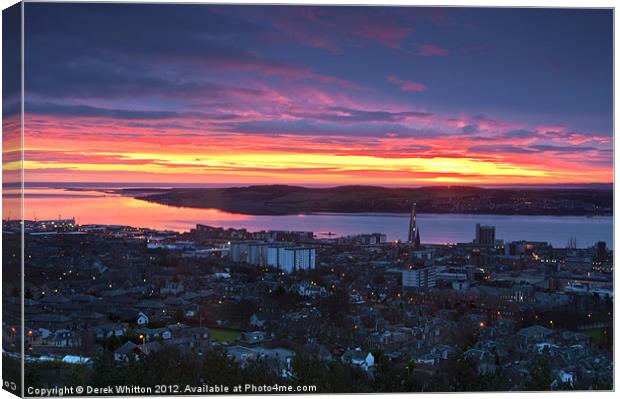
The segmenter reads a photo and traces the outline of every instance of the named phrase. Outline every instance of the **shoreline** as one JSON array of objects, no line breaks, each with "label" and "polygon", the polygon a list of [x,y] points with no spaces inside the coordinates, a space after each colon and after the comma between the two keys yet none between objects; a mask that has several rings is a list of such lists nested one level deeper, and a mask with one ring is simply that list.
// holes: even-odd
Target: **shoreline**
[{"label": "shoreline", "polygon": [[[153,200],[138,196],[118,194],[149,203],[175,208],[204,210],[213,209],[226,213],[251,216],[312,216],[320,215],[365,216],[388,216],[409,215],[409,212],[395,212],[389,211],[383,212],[375,211],[371,212],[367,211],[352,211],[348,212],[338,211],[318,211],[296,212],[254,212],[234,211],[213,206],[194,206],[182,205]],[[528,213],[506,212],[473,212],[455,211],[453,212],[418,212],[418,216],[423,215],[445,215],[510,216],[535,217],[582,217],[586,218],[603,217],[613,217],[613,213],[609,214],[605,213],[592,214],[586,213]]]},{"label": "shoreline", "polygon": [[[166,196],[188,191],[217,192],[224,190],[244,190],[269,186],[251,186],[249,187],[215,188],[99,188],[95,189],[89,188],[62,188],[63,191],[75,192],[86,191],[96,191],[108,195],[117,195],[155,204],[176,208],[193,209],[215,209],[219,211],[234,214],[253,216],[283,216],[331,214],[336,215],[354,215],[359,216],[376,214],[377,215],[398,215],[409,214],[406,210],[400,211],[388,210],[384,211],[378,210],[372,210],[346,211],[341,209],[335,210],[290,210],[276,209],[283,204],[275,204],[272,209],[265,209],[271,206],[267,204],[257,205],[262,199],[257,199],[256,203],[252,205],[255,209],[251,210],[243,209],[248,208],[247,204],[234,204],[227,206],[212,204],[183,203],[185,199],[172,199]],[[460,209],[452,211],[440,211],[436,210],[428,212],[419,209],[418,214],[456,215],[454,214],[473,215],[523,216],[586,217],[613,217],[613,211],[589,212],[582,211],[578,212],[567,210],[560,210],[555,212],[541,211],[528,211],[494,210],[469,211]],[[373,185],[370,189],[384,189],[388,191],[393,189]],[[283,186],[312,191],[312,188],[289,186]],[[297,204],[297,208],[304,208],[304,202]],[[511,189],[501,189],[507,191],[515,191]],[[218,202],[223,200],[226,198],[218,198]],[[600,190],[584,190],[588,191],[602,191]],[[257,210],[256,206],[263,208]],[[484,191],[485,189],[473,188]]]}]

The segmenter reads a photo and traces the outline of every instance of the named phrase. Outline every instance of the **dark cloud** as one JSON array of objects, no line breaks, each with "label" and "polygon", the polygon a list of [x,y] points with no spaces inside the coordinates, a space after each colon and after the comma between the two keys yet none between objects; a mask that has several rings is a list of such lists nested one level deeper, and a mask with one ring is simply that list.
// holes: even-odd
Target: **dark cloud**
[{"label": "dark cloud", "polygon": [[25,109],[27,113],[70,116],[87,117],[101,117],[121,119],[166,119],[178,117],[178,113],[169,111],[153,111],[137,110],[115,109],[100,108],[82,105],[63,105],[52,103],[27,103]]},{"label": "dark cloud", "polygon": [[540,135],[535,132],[528,130],[522,129],[518,129],[516,130],[512,130],[504,133],[502,137],[511,138],[531,138],[540,137],[538,136]]},{"label": "dark cloud", "polygon": [[219,100],[242,97],[259,97],[265,93],[258,89],[225,85],[202,81],[187,81],[168,79],[152,76],[148,76],[146,71],[138,68],[131,68],[121,63],[113,64],[90,60],[83,60],[64,65],[56,64],[46,65],[46,73],[30,74],[26,88],[27,94],[34,94],[52,98],[95,98],[111,99],[134,98],[166,98],[189,99],[195,98],[202,99]]},{"label": "dark cloud", "polygon": [[469,148],[470,151],[478,152],[497,153],[533,154],[534,153],[550,152],[559,153],[582,153],[588,151],[594,151],[598,148],[585,146],[566,146],[544,145],[530,145],[526,147],[523,147],[511,145],[480,145],[478,146],[474,146]]},{"label": "dark cloud", "polygon": [[531,145],[528,147],[542,152],[570,153],[579,153],[587,151],[591,151],[598,150],[594,147],[580,146],[566,146],[544,145]]},{"label": "dark cloud", "polygon": [[4,117],[18,114],[21,109],[20,101],[21,85],[21,6],[17,4],[2,11],[3,28],[2,41],[2,96],[3,100],[2,111]]},{"label": "dark cloud", "polygon": [[481,130],[480,129],[479,125],[475,124],[469,124],[471,125],[467,125],[462,128],[463,133],[470,134],[477,133]]},{"label": "dark cloud", "polygon": [[260,91],[251,88],[233,87],[204,82],[205,69],[217,69],[227,72],[255,73],[264,76],[296,80],[308,80],[354,90],[363,89],[360,85],[334,76],[316,73],[311,68],[281,61],[277,57],[260,55],[255,49],[264,45],[262,33],[267,29],[245,18],[221,12],[221,8],[198,5],[169,6],[165,5],[95,4],[72,4],[70,12],[58,5],[38,4],[28,8],[26,35],[29,44],[26,49],[27,93],[51,97],[100,98],[126,98],[151,96],[179,98],[200,96],[218,100],[233,95],[261,95]]},{"label": "dark cloud", "polygon": [[334,122],[348,122],[352,123],[373,122],[399,122],[409,118],[421,119],[431,117],[433,113],[411,111],[405,112],[395,112],[375,110],[364,110],[341,107],[329,107],[324,110],[327,112],[317,112],[313,113],[307,112],[294,112],[289,114],[298,117],[321,121]]},{"label": "dark cloud", "polygon": [[506,153],[525,154],[529,154],[536,153],[537,151],[526,148],[510,145],[479,145],[468,148],[468,150],[472,152],[489,153]]}]

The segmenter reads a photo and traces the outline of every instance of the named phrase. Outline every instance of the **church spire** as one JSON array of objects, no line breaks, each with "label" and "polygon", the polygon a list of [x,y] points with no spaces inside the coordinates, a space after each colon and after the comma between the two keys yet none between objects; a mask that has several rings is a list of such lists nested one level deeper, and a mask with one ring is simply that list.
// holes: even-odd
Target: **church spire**
[{"label": "church spire", "polygon": [[415,239],[414,248],[420,248],[421,245],[420,240],[420,230],[418,229],[416,229],[416,235]]},{"label": "church spire", "polygon": [[419,232],[417,226],[416,203],[413,203],[411,211],[409,227],[408,236],[408,243],[412,246],[419,247]]}]

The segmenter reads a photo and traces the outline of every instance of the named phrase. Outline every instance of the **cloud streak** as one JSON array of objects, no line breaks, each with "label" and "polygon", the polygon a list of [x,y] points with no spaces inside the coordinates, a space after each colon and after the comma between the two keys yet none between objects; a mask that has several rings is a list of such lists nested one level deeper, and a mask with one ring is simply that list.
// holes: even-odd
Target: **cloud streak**
[{"label": "cloud streak", "polygon": [[421,83],[403,80],[394,75],[388,75],[386,78],[389,82],[399,86],[402,91],[407,91],[422,92],[427,90],[427,86]]},{"label": "cloud streak", "polygon": [[448,55],[449,51],[445,48],[430,44],[424,44],[419,47],[419,55],[421,55],[427,57],[444,57]]}]

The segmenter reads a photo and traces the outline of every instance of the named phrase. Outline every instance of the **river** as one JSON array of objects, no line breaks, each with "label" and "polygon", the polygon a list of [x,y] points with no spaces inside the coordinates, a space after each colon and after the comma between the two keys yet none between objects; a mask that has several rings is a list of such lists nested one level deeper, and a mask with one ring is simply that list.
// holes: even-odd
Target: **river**
[{"label": "river", "polygon": [[[74,217],[79,224],[115,224],[181,231],[187,231],[198,223],[221,227],[245,228],[250,231],[269,230],[294,230],[313,231],[317,237],[326,237],[329,231],[337,236],[379,232],[387,235],[388,240],[403,240],[407,238],[408,214],[343,214],[329,213],[302,215],[270,216],[260,216],[236,214],[213,209],[180,208],[146,202],[129,197],[107,194],[97,191],[69,191],[58,188],[35,187],[26,189],[25,204],[25,218],[37,220]],[[546,241],[557,247],[564,247],[570,238],[576,238],[578,247],[590,246],[601,240],[607,242],[608,247],[613,248],[613,218],[609,216],[530,216],[508,215],[434,214],[418,214],[418,223],[423,243],[444,243],[469,242],[475,237],[475,223],[496,226],[496,238],[508,241],[519,240]]]}]

